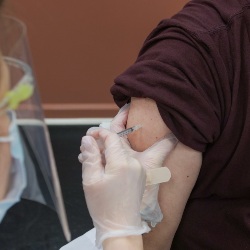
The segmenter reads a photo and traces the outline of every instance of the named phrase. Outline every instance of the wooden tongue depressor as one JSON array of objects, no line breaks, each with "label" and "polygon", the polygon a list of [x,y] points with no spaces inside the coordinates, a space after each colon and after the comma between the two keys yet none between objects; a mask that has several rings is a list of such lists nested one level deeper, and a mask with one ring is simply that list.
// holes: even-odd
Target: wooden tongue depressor
[{"label": "wooden tongue depressor", "polygon": [[161,168],[150,169],[146,171],[147,178],[146,181],[146,186],[150,185],[159,184],[164,182],[168,182],[169,181],[171,177],[171,173],[169,169],[166,167],[159,167]]}]

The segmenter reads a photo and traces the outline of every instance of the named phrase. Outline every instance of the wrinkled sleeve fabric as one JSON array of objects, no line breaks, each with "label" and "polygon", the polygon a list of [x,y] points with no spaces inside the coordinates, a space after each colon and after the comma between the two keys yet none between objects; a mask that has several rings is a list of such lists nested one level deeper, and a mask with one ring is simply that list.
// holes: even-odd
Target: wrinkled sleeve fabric
[{"label": "wrinkled sleeve fabric", "polygon": [[149,98],[154,100],[157,104],[161,117],[168,127],[182,143],[198,151],[204,152],[209,144],[213,143],[220,134],[221,112],[221,105],[220,94],[218,90],[218,81],[219,77],[212,58],[205,44],[195,37],[195,35],[182,28],[172,24],[170,20],[160,23],[156,29],[149,35],[144,44],[135,63],[115,79],[115,83],[111,88],[111,92],[117,105],[120,107],[126,103],[130,102],[131,97]]}]

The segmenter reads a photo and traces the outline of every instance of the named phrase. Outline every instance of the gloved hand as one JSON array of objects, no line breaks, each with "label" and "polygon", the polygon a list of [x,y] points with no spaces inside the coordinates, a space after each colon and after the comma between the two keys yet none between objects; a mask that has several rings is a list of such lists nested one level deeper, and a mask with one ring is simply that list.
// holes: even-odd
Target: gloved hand
[{"label": "gloved hand", "polygon": [[[109,237],[113,237],[133,235],[139,235],[151,231],[146,223],[142,221],[140,214],[140,206],[146,182],[146,174],[139,161],[129,155],[120,137],[114,133],[102,128],[88,132],[90,136],[83,137],[81,148],[83,172],[83,187],[88,208],[97,232],[96,239],[97,246],[100,247],[103,241]],[[105,159],[106,165],[102,165],[102,156],[96,140],[103,140]]]},{"label": "gloved hand", "polygon": [[[143,196],[140,210],[142,219],[151,223],[152,226],[154,226],[161,221],[163,217],[158,201],[158,196],[159,184],[150,185],[146,186]],[[143,152],[139,152],[133,151],[130,147],[128,140],[124,136],[123,140],[130,155],[138,159],[143,167],[148,171],[157,168],[162,167],[162,165],[157,165],[152,161],[152,157],[157,156],[157,150],[155,149],[155,145],[153,145],[149,148]],[[125,129],[126,124],[128,116],[130,104],[126,104],[120,109],[118,113],[113,119],[110,124],[106,122],[100,125],[100,127],[103,127],[117,133]],[[164,142],[159,142],[166,157],[175,146],[178,141],[172,133],[168,138],[165,138]],[[98,142],[101,152],[103,147],[100,142]],[[78,158],[80,162],[82,162],[81,153]],[[87,134],[91,131],[98,128],[91,128],[87,133]],[[165,167],[169,172],[169,179],[171,174],[167,167]],[[105,163],[105,159],[101,158],[104,165]]]},{"label": "gloved hand", "polygon": [[[125,125],[127,121],[130,104],[125,104],[119,111],[117,115],[113,118],[111,122],[110,121],[106,122],[102,122],[98,127],[93,127],[89,128],[86,134],[89,134],[92,130],[96,130],[97,129],[100,127],[103,128],[104,128],[117,133],[125,129]],[[103,142],[97,139],[96,141],[97,141],[101,153],[103,152],[104,148]],[[79,154],[78,157],[79,162],[81,163],[83,162],[82,158],[82,154]],[[104,158],[102,153],[102,163],[105,164],[105,156]]]},{"label": "gloved hand", "polygon": [[[137,152],[132,150],[128,141],[126,138],[123,138],[128,146],[127,149],[132,157],[134,157],[139,160],[141,164],[147,171],[150,170],[161,167],[163,167],[154,163],[153,159],[157,159],[157,154],[165,153],[166,158],[170,152],[175,146],[178,141],[176,137],[172,134],[170,134],[165,141],[159,142],[159,145],[155,144],[143,152]],[[147,185],[144,193],[141,205],[141,213],[142,219],[151,223],[151,226],[154,226],[162,220],[163,216],[158,202],[158,198],[159,184],[153,185]],[[107,123],[103,124],[99,125],[117,133],[125,129],[126,124],[128,116],[130,104],[126,104],[120,109],[118,113],[113,119],[110,124]],[[169,178],[170,180],[171,174],[167,167],[165,167],[169,172]],[[161,152],[157,152],[159,146],[160,150],[161,148]]]},{"label": "gloved hand", "polygon": [[[154,144],[143,152],[136,152],[130,148],[130,155],[137,159],[146,171],[149,177],[151,171],[156,169],[163,168],[168,172],[168,178],[164,181],[169,181],[171,174],[169,170],[166,166],[163,166],[165,160],[168,155],[175,146],[178,140],[172,135],[168,136],[170,137],[166,137],[159,141]],[[147,183],[150,185],[147,185],[144,192],[142,201],[141,203],[140,212],[142,219],[150,223],[154,228],[163,218],[163,216],[159,204],[158,200],[159,182],[154,183],[156,184]],[[159,171],[158,175],[162,173]]]}]

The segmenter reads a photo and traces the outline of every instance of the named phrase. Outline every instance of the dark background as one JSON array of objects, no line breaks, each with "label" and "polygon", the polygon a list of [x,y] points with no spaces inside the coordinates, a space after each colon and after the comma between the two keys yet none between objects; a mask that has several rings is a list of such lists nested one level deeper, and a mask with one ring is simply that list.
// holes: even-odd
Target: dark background
[{"label": "dark background", "polygon": [[[74,239],[93,228],[92,222],[87,209],[82,188],[81,165],[77,159],[79,152],[81,137],[85,135],[88,128],[94,126],[94,124],[89,126],[49,126],[49,130],[58,170],[58,173],[61,185],[68,219],[73,240]],[[11,208],[0,225],[0,250],[55,250],[67,243],[65,239],[56,212],[45,206],[35,202],[27,200],[23,200]]]}]

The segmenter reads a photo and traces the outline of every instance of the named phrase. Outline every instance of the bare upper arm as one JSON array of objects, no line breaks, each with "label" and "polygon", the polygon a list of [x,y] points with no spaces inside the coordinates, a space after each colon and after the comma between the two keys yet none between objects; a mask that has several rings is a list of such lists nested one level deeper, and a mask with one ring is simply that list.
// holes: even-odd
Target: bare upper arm
[{"label": "bare upper arm", "polygon": [[143,127],[129,136],[129,140],[135,151],[142,151],[152,145],[158,140],[171,132],[162,120],[160,115],[156,104],[153,100],[146,98],[132,98],[127,123],[127,127],[131,127],[139,124]]},{"label": "bare upper arm", "polygon": [[[171,243],[182,216],[186,203],[192,190],[198,176],[202,161],[202,153],[194,150],[186,146],[179,142],[173,151],[167,156],[165,163],[171,171],[172,176],[169,182],[161,184],[159,194],[159,201],[164,217],[163,221],[156,226],[149,234],[144,235],[144,249],[148,250],[155,249],[153,250],[170,249]],[[132,98],[129,114],[127,122],[127,128],[137,124],[140,124],[144,127],[129,136],[129,140],[133,148],[138,151],[144,150],[153,144],[160,138],[171,132],[162,119],[155,102],[146,98]]]}]

